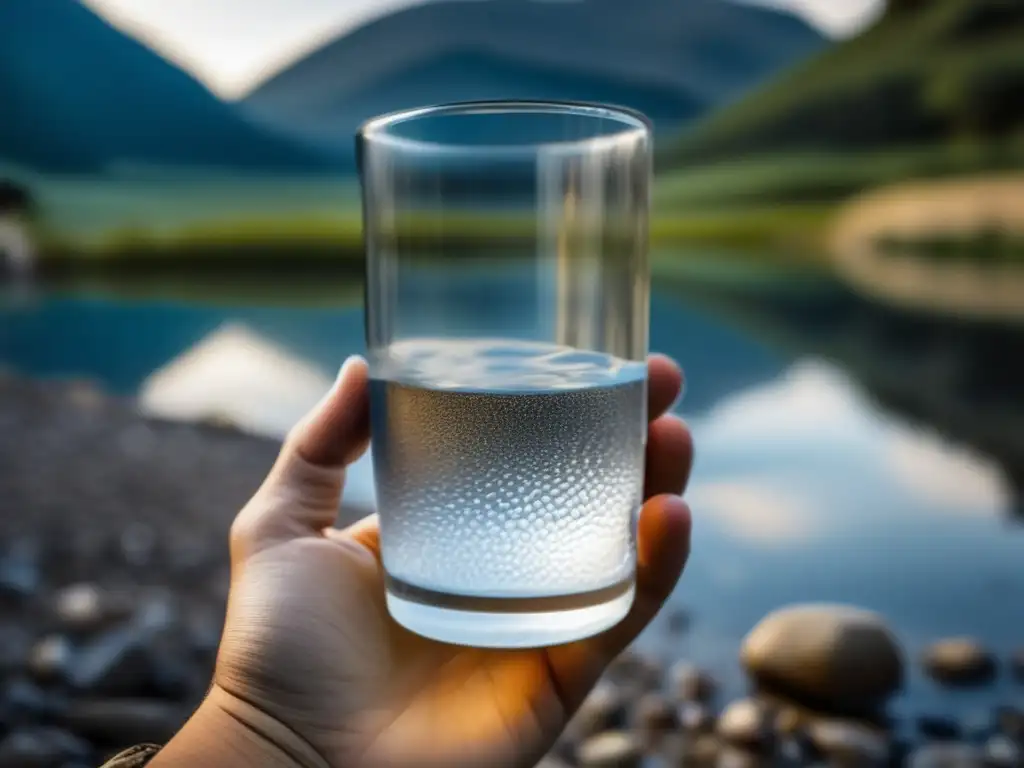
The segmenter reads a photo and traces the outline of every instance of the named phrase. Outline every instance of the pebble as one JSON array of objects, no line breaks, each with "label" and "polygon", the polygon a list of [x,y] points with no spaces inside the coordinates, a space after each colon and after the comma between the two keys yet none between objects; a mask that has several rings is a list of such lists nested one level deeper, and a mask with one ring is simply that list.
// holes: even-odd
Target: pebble
[{"label": "pebble", "polygon": [[610,664],[606,674],[608,679],[633,692],[639,692],[655,690],[661,687],[663,682],[662,671],[662,665],[654,658],[633,649],[627,649]]},{"label": "pebble", "polygon": [[893,634],[878,614],[858,608],[839,605],[811,604],[788,607],[769,614],[744,638],[741,654],[742,663],[753,679],[763,686],[812,705],[821,704],[838,711],[856,714],[875,708],[886,700],[901,687],[903,679],[902,654]]},{"label": "pebble", "polygon": [[188,713],[180,707],[161,700],[149,699],[85,699],[71,701],[65,714],[61,719],[61,725],[96,742],[116,748],[124,748],[140,743],[166,743],[182,725]]},{"label": "pebble", "polygon": [[577,761],[582,768],[640,768],[643,757],[643,749],[636,735],[627,731],[610,731],[592,737],[579,746],[577,753]]},{"label": "pebble", "polygon": [[602,682],[597,685],[586,698],[570,722],[566,730],[575,739],[585,739],[600,732],[617,729],[624,727],[627,719],[627,698],[617,686],[608,682]]},{"label": "pebble", "polygon": [[709,768],[716,765],[722,748],[721,742],[715,736],[708,734],[703,734],[687,742],[681,755],[682,759],[679,764],[685,766],[698,766],[702,768]]},{"label": "pebble", "polygon": [[89,761],[93,756],[92,746],[66,731],[50,727],[19,729],[11,733],[0,743],[0,768],[55,768],[66,762],[78,760]]},{"label": "pebble", "polygon": [[223,629],[223,614],[200,608],[190,612],[186,619],[186,631],[188,636],[190,649],[195,656],[202,658],[210,658],[217,652]]},{"label": "pebble", "polygon": [[684,609],[674,609],[669,614],[666,621],[667,628],[670,633],[678,635],[686,633],[689,629],[691,625],[691,618],[689,612]]},{"label": "pebble", "polygon": [[990,738],[986,743],[983,749],[984,760],[986,765],[992,768],[1021,768],[1024,764],[1024,752],[1019,744],[1014,740],[1004,735],[997,735]]},{"label": "pebble", "polygon": [[677,710],[677,719],[684,732],[691,733],[704,733],[714,731],[716,722],[714,715],[705,705],[694,702],[683,702]]},{"label": "pebble", "polygon": [[939,742],[920,747],[910,754],[906,762],[907,768],[983,768],[983,759],[980,750],[971,745],[953,742]]},{"label": "pebble", "polygon": [[101,623],[104,617],[104,609],[102,592],[95,584],[82,583],[65,587],[57,593],[54,599],[54,610],[64,629],[82,631],[93,629]]},{"label": "pebble", "polygon": [[142,627],[132,621],[102,634],[81,649],[69,674],[69,680],[74,687],[80,690],[101,693],[130,695],[144,689],[149,679],[149,656],[146,649],[147,633]]},{"label": "pebble", "polygon": [[759,749],[765,746],[770,734],[768,712],[760,701],[748,698],[735,701],[728,705],[718,718],[716,730],[719,737],[727,743],[752,749]]},{"label": "pebble", "polygon": [[938,682],[952,686],[961,686],[979,685],[993,681],[996,671],[996,664],[993,655],[977,641],[971,638],[951,638],[936,642],[926,648],[922,656],[922,664],[927,674]]},{"label": "pebble", "polygon": [[997,727],[1000,733],[1019,741],[1024,742],[1024,711],[1012,706],[1002,706],[995,709],[994,717]]},{"label": "pebble", "polygon": [[20,670],[24,667],[32,647],[32,637],[27,628],[17,624],[0,624],[0,676]]},{"label": "pebble", "polygon": [[785,736],[793,736],[802,732],[806,725],[807,718],[795,707],[787,706],[779,710],[776,715],[774,721],[774,729],[776,733]]},{"label": "pebble", "polygon": [[943,741],[952,741],[960,739],[962,735],[960,726],[956,721],[943,717],[928,715],[924,715],[917,718],[917,730],[921,735],[934,740]]},{"label": "pebble", "polygon": [[807,728],[807,734],[812,744],[824,755],[841,765],[873,766],[884,764],[889,756],[889,743],[885,734],[880,731],[858,723],[834,719],[821,719],[810,722]]},{"label": "pebble", "polygon": [[12,680],[7,680],[0,691],[0,724],[5,724],[9,727],[13,725],[20,725],[45,716],[49,714],[49,703],[45,692],[31,681],[24,678],[16,678]]},{"label": "pebble", "polygon": [[675,729],[678,725],[677,712],[675,707],[661,694],[652,692],[644,695],[635,704],[632,714],[632,725],[635,730],[650,734],[654,734]]},{"label": "pebble", "polygon": [[1024,648],[1020,648],[1013,652],[1010,657],[1010,666],[1011,674],[1018,683],[1024,684]]},{"label": "pebble", "polygon": [[715,680],[707,673],[692,663],[681,661],[673,665],[669,671],[669,686],[672,693],[679,701],[692,701],[707,704],[714,698],[717,687]]},{"label": "pebble", "polygon": [[725,745],[720,751],[717,760],[715,764],[715,768],[759,768],[762,764],[762,759],[757,755],[742,749],[736,747]]},{"label": "pebble", "polygon": [[570,768],[569,764],[556,755],[546,755],[535,768]]},{"label": "pebble", "polygon": [[6,551],[0,554],[0,594],[20,598],[32,597],[41,586],[40,553],[38,543],[32,539],[24,538],[10,542]]},{"label": "pebble", "polygon": [[69,639],[62,635],[51,635],[43,638],[35,644],[29,654],[28,667],[33,676],[40,680],[47,681],[65,678],[69,671],[74,653],[72,645]]},{"label": "pebble", "polygon": [[136,522],[131,524],[122,531],[120,538],[120,546],[121,554],[126,564],[140,568],[149,566],[154,558],[158,541],[158,534],[152,526],[141,522]]},{"label": "pebble", "polygon": [[66,396],[69,403],[83,410],[93,410],[102,406],[105,402],[104,396],[100,389],[92,382],[83,380],[79,381],[69,381],[66,385]]}]

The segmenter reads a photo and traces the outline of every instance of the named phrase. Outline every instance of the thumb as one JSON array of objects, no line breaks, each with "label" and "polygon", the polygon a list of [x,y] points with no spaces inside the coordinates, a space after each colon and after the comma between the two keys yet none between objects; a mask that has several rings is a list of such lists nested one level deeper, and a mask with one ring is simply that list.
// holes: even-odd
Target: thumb
[{"label": "thumb", "polygon": [[344,363],[333,387],[325,396],[290,432],[273,467],[260,489],[239,515],[232,527],[232,546],[248,552],[274,542],[315,534],[332,525],[337,517],[344,481],[344,469],[365,451],[369,441],[369,404],[367,363],[361,358],[353,355]]}]

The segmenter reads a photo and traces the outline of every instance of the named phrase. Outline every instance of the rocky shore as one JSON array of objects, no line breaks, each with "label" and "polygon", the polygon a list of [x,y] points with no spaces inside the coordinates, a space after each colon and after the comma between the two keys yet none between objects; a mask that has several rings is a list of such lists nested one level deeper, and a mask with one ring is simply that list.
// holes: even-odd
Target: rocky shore
[{"label": "rocky shore", "polygon": [[[124,747],[142,741],[163,742],[178,728],[206,691],[222,626],[227,587],[227,531],[234,514],[259,484],[277,453],[277,443],[237,432],[228,426],[171,423],[141,418],[131,401],[110,398],[86,382],[32,383],[0,373],[0,768],[88,768]],[[1024,702],[1024,649],[1007,659],[996,658],[974,639],[952,638],[934,643],[919,659],[908,659],[881,616],[850,606],[792,606],[767,616],[745,639],[740,660],[750,682],[747,697],[723,701],[714,673],[681,661],[667,666],[635,649],[621,656],[583,706],[542,768],[673,768],[677,766],[907,766],[917,768],[1024,768],[1024,710],[998,705],[976,722],[960,722],[913,712],[911,722],[896,722],[888,707],[913,664],[949,689],[986,684],[997,676],[1018,680]],[[685,633],[683,622],[666,630]]]}]

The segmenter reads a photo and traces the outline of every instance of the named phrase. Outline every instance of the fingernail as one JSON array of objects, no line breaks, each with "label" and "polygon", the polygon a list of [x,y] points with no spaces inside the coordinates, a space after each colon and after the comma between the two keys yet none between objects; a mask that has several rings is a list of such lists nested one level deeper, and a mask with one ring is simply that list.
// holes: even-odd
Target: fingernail
[{"label": "fingernail", "polygon": [[364,362],[364,359],[359,355],[350,355],[344,362],[339,370],[338,374],[335,381],[335,388],[341,385],[347,376],[352,367],[360,362]]},{"label": "fingernail", "polygon": [[670,412],[677,410],[682,403],[687,392],[687,386],[688,382],[684,379],[680,387],[680,390],[676,397],[673,401],[669,409]]}]

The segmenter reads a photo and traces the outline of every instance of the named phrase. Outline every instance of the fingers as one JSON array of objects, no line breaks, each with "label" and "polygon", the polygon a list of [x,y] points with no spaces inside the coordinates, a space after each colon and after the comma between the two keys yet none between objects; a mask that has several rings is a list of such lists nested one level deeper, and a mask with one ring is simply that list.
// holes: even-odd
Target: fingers
[{"label": "fingers", "polygon": [[321,402],[293,429],[284,447],[283,458],[294,459],[319,467],[340,468],[356,460],[366,448],[369,438],[368,366],[362,358],[354,356],[347,359],[334,386]]},{"label": "fingers", "polygon": [[328,532],[332,537],[346,539],[358,543],[370,552],[375,558],[380,559],[380,536],[379,517],[376,513],[361,519],[355,523],[342,530],[332,530]]},{"label": "fingers", "polygon": [[661,354],[650,355],[648,362],[648,417],[652,422],[659,417],[669,409],[681,392],[683,381],[683,374],[679,366],[670,358]]},{"label": "fingers", "polygon": [[644,492],[645,499],[664,494],[682,495],[688,481],[694,453],[692,437],[686,425],[677,417],[670,415],[664,415],[649,423]]},{"label": "fingers", "polygon": [[638,539],[636,597],[631,611],[621,623],[603,634],[575,643],[547,649],[551,668],[568,714],[575,710],[611,661],[623,651],[653,619],[674,589],[683,571],[690,550],[691,515],[688,507],[679,497],[664,495],[652,499],[645,504],[639,522]]},{"label": "fingers", "polygon": [[333,524],[338,511],[344,479],[344,466],[353,461],[365,450],[369,440],[368,366],[361,358],[353,357],[347,360],[331,390],[289,434],[275,464],[260,490],[234,521],[231,534],[233,552],[242,555],[276,541],[314,534]]}]

